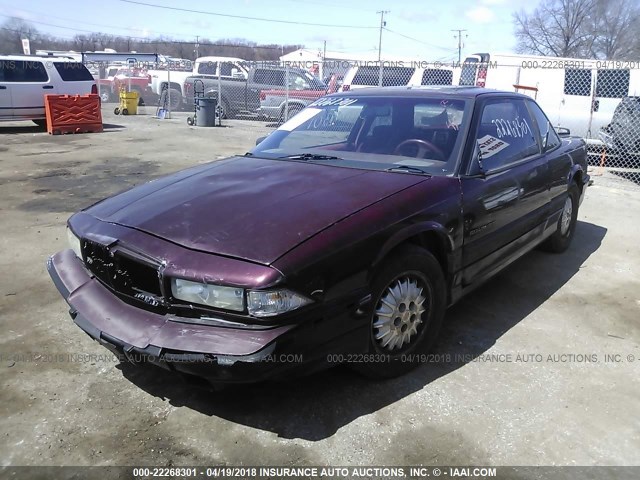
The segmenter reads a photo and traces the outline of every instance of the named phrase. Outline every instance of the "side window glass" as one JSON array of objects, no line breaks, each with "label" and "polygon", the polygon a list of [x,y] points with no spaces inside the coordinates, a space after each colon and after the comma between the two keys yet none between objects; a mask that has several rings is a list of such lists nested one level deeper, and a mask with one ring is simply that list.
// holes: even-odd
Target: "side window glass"
[{"label": "side window glass", "polygon": [[561,141],[545,114],[535,102],[529,101],[528,105],[539,129],[541,138],[543,151],[548,151],[553,149],[560,145]]},{"label": "side window glass", "polygon": [[6,82],[46,82],[49,78],[43,63],[39,61],[12,61],[4,61],[4,73]]},{"label": "side window glass", "polygon": [[535,126],[530,117],[523,100],[506,99],[488,102],[484,107],[476,137],[482,158],[483,166],[486,171],[497,169],[519,161],[539,152],[539,147],[534,130]]},{"label": "side window glass", "polygon": [[232,68],[233,64],[229,62],[224,62],[220,64],[220,75],[223,76],[227,77],[231,77],[232,73]]},{"label": "side window glass", "polygon": [[217,71],[217,62],[212,62],[208,61],[210,62],[204,62],[199,64],[198,68],[198,72],[199,74],[208,75],[216,75]]}]

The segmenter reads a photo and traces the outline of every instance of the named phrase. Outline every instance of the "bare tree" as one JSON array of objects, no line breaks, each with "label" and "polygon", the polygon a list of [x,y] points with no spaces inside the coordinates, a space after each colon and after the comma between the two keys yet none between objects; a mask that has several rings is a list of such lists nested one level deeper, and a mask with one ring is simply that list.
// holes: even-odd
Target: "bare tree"
[{"label": "bare tree", "polygon": [[[21,40],[24,38],[28,38],[33,43],[37,42],[40,37],[38,30],[30,24],[21,19],[12,17],[5,21],[0,28],[0,53],[11,54],[22,53],[22,45]],[[33,45],[31,50],[34,50]]]},{"label": "bare tree", "polygon": [[590,40],[587,27],[590,21],[590,13],[594,9],[596,0],[543,0],[531,14],[522,11],[514,15],[516,27],[517,50],[522,53],[530,53],[563,57],[577,57],[584,56],[590,45]]},{"label": "bare tree", "polygon": [[601,59],[635,59],[640,52],[640,0],[599,0],[594,9],[589,27],[592,38],[589,51],[589,56]]},{"label": "bare tree", "polygon": [[529,53],[562,57],[571,57],[609,59],[629,59],[640,53],[640,0],[543,0],[531,14],[522,11],[514,15],[517,50],[521,53]]}]

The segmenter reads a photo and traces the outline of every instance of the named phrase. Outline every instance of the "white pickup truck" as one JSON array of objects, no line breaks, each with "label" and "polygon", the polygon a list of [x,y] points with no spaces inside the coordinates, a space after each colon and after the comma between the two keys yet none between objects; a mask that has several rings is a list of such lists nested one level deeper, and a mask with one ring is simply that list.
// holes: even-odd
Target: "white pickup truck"
[{"label": "white pickup truck", "polygon": [[147,74],[151,77],[150,86],[151,90],[157,95],[167,95],[166,91],[169,89],[170,106],[172,110],[178,110],[183,104],[183,98],[185,97],[184,86],[185,81],[188,77],[196,75],[216,78],[218,74],[218,70],[222,69],[221,76],[225,76],[225,70],[229,67],[239,72],[244,72],[245,77],[249,67],[246,61],[240,58],[228,57],[207,56],[205,57],[200,57],[194,62],[192,71],[164,70],[148,70]]}]

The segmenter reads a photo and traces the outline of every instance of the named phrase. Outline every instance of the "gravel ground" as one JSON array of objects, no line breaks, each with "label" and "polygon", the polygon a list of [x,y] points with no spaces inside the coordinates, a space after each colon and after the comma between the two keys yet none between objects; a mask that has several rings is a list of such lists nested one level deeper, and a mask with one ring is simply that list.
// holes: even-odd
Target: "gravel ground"
[{"label": "gravel ground", "polygon": [[227,128],[188,128],[185,112],[163,121],[152,118],[153,108],[142,107],[140,116],[118,117],[105,111],[105,133],[51,136],[28,123],[0,124],[0,212],[1,216],[0,281],[0,464],[4,466],[39,465],[369,465],[640,465],[640,322],[640,234],[640,187],[631,183],[601,182],[591,187],[580,210],[576,236],[570,251],[558,256],[533,251],[450,310],[433,361],[398,379],[373,383],[342,367],[294,381],[232,388],[217,392],[197,389],[154,367],[140,368],[118,363],[71,322],[64,303],[45,270],[47,256],[66,247],[65,221],[72,212],[110,194],[184,167],[247,151],[270,128],[264,124],[233,119]]}]

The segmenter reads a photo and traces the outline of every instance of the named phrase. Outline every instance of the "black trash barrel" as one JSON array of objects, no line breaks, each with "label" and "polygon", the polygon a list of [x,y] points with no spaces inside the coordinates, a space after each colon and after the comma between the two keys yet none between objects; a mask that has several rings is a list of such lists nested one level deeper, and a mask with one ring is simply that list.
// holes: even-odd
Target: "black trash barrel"
[{"label": "black trash barrel", "polygon": [[214,98],[196,98],[196,114],[197,112],[196,126],[207,127],[214,127],[215,125],[216,118],[217,100]]}]

